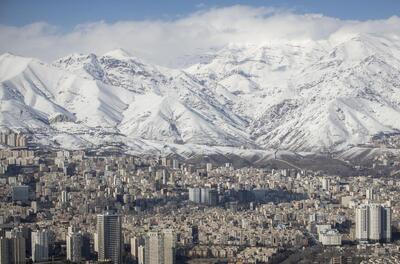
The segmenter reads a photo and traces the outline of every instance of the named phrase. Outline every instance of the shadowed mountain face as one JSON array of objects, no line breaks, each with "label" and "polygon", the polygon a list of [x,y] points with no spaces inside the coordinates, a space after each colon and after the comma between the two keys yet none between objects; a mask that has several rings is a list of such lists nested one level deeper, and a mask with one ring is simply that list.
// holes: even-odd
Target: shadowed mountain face
[{"label": "shadowed mountain face", "polygon": [[[0,125],[4,127],[41,131],[62,145],[102,144],[106,142],[136,140],[134,145],[140,145],[141,139],[170,143],[257,148],[278,148],[296,151],[320,151],[345,149],[350,145],[368,142],[372,136],[380,132],[393,132],[400,129],[400,42],[376,36],[362,35],[334,44],[327,42],[311,42],[299,45],[288,43],[271,44],[262,46],[230,46],[215,52],[205,61],[180,70],[173,70],[145,63],[122,50],[112,51],[101,56],[72,54],[49,64],[33,59],[4,54],[0,56]],[[122,136],[106,138],[105,134],[117,134]]]}]

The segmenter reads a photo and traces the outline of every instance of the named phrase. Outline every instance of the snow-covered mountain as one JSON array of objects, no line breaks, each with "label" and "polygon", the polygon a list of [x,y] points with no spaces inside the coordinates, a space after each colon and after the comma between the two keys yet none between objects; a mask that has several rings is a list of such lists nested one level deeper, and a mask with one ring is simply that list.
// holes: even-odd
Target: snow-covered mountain
[{"label": "snow-covered mountain", "polygon": [[61,58],[50,65],[35,59],[6,54],[0,55],[0,126],[37,131],[61,142],[72,138],[91,143],[113,141],[108,135],[117,135],[114,140],[149,140],[169,143],[256,148],[278,148],[296,151],[321,151],[343,149],[350,145],[367,142],[374,135],[380,132],[400,131],[400,41],[372,35],[361,35],[343,40],[294,43],[284,42],[259,45],[231,45],[200,57],[199,62],[183,69],[169,69],[145,62],[120,49],[102,55],[88,54],[74,54]]},{"label": "snow-covered mountain", "polygon": [[381,131],[397,131],[400,127],[400,50],[399,41],[368,35],[359,35],[334,44],[328,41],[303,43],[295,45],[278,43],[263,46],[231,47],[221,50],[212,63],[193,65],[187,71],[206,83],[232,111],[249,121],[248,133],[257,144],[264,147],[277,147],[294,150],[328,150],[344,148],[349,145],[367,142],[371,136]]},{"label": "snow-covered mountain", "polygon": [[94,54],[84,55],[72,55],[58,60],[51,66],[37,60],[18,57],[10,54],[5,54],[0,57],[0,69],[2,97],[2,125],[16,129],[27,128],[33,130],[64,131],[81,133],[98,128],[98,132],[112,132],[121,133],[134,138],[140,138],[170,142],[230,146],[254,146],[244,128],[247,124],[242,118],[225,109],[220,103],[204,92],[204,88],[198,80],[182,71],[165,69],[146,64],[117,50],[98,57]]}]

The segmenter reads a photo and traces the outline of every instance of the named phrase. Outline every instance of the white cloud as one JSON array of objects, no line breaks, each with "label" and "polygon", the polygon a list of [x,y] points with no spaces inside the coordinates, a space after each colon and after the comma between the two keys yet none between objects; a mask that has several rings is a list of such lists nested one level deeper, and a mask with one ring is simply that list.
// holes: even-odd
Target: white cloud
[{"label": "white cloud", "polygon": [[384,20],[358,21],[343,20],[316,14],[296,14],[290,11],[267,8],[257,8],[246,6],[233,6],[224,8],[215,8],[198,11],[185,17],[170,21],[163,20],[125,21],[113,23],[98,22],[79,25],[69,32],[63,32],[54,26],[41,22],[19,27],[15,27],[0,25],[0,53],[11,52],[22,55],[36,57],[49,61],[74,52],[87,53],[91,52],[101,54],[113,49],[121,47],[135,55],[153,62],[165,65],[179,57],[213,47],[219,47],[232,43],[248,43],[259,44],[271,41],[280,40],[295,41],[337,39],[354,34],[365,33],[383,34],[399,38],[400,18],[395,16]]}]

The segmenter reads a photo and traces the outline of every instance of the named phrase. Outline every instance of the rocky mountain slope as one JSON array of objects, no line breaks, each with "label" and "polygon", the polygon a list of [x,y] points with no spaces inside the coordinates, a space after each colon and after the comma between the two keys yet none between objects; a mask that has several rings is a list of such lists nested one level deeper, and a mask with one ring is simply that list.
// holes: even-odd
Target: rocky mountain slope
[{"label": "rocky mountain slope", "polygon": [[214,60],[209,63],[194,65],[188,71],[207,84],[231,110],[249,121],[248,133],[258,145],[266,147],[277,147],[295,150],[331,150],[345,148],[349,145],[367,142],[371,136],[381,131],[397,131],[400,127],[399,117],[400,89],[400,47],[398,42],[375,36],[364,35],[351,38],[335,45],[325,42],[306,43],[301,45],[281,44],[257,47],[248,47],[222,50]]},{"label": "rocky mountain slope", "polygon": [[70,145],[71,141],[81,144],[101,144],[114,141],[133,141],[149,140],[154,142],[268,149],[277,148],[295,151],[327,151],[345,149],[349,146],[368,142],[372,136],[380,132],[397,132],[400,128],[400,42],[380,36],[360,35],[340,41],[325,41],[301,43],[271,43],[263,45],[231,45],[202,57],[202,61],[183,69],[170,69],[146,63],[122,50],[114,50],[103,55],[87,54],[74,54],[61,58],[50,65],[35,59],[6,54],[0,55],[0,126],[21,130],[25,129],[46,135],[47,139]]}]

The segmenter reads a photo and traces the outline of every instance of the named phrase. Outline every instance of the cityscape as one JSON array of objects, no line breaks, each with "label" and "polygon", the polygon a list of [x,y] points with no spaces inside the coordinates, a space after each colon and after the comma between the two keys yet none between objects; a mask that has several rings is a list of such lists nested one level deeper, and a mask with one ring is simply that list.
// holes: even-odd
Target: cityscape
[{"label": "cityscape", "polygon": [[384,0],[369,3],[359,0],[328,0],[324,1],[292,0],[117,1],[99,0],[62,1],[42,0],[2,0],[0,4],[0,264],[50,263],[167,264],[400,264],[400,2]]},{"label": "cityscape", "polygon": [[[311,258],[320,263],[396,263],[400,258],[398,239],[400,227],[400,199],[397,194],[400,190],[400,183],[397,175],[384,177],[360,176],[355,177],[335,176],[309,170],[300,170],[292,167],[280,168],[235,167],[230,163],[219,164],[208,162],[191,164],[173,157],[138,157],[117,152],[69,151],[42,148],[29,142],[29,135],[11,133],[3,135],[11,145],[1,151],[3,174],[1,181],[1,225],[0,254],[2,263],[24,263],[28,260],[37,263],[45,262],[62,263],[68,261],[74,263],[88,262],[133,263],[278,263],[309,263],[306,259]],[[9,139],[24,138],[17,147]]]}]

